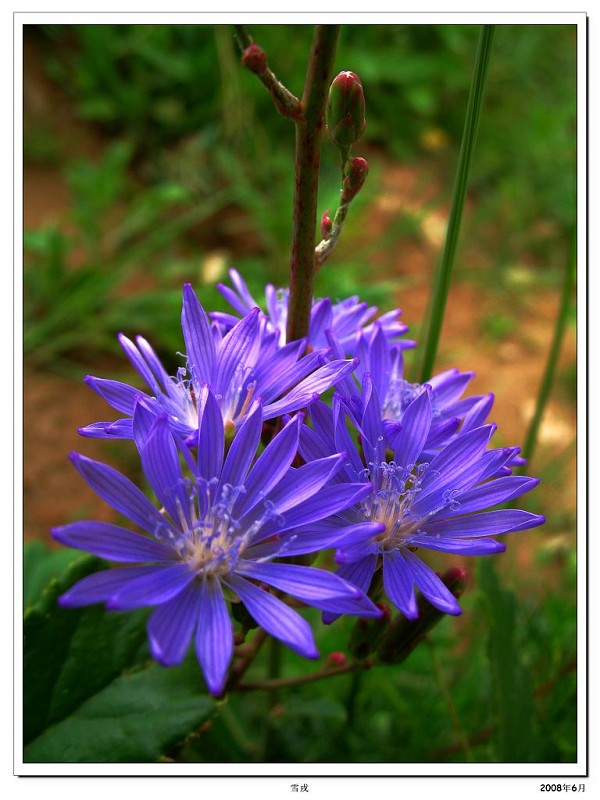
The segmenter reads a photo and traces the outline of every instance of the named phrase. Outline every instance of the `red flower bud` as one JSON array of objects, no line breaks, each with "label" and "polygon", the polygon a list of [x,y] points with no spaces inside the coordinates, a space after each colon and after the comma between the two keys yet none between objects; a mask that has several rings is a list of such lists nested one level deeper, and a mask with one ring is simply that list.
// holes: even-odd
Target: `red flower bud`
[{"label": "red flower bud", "polygon": [[329,215],[329,209],[322,214],[321,220],[321,234],[323,239],[327,239],[330,233],[333,226],[333,222]]},{"label": "red flower bud", "polygon": [[258,75],[262,74],[267,68],[267,54],[261,47],[255,44],[252,44],[245,48],[242,54],[242,65],[252,72]]},{"label": "red flower bud", "polygon": [[346,663],[346,656],[343,652],[339,651],[335,651],[330,653],[327,657],[325,663],[326,666],[340,666]]},{"label": "red flower bud", "polygon": [[328,132],[334,143],[343,148],[348,148],[359,140],[364,130],[366,124],[365,113],[365,100],[362,85],[360,79],[353,71],[343,71],[338,74],[331,84],[326,111],[326,124]]},{"label": "red flower bud", "polygon": [[368,163],[365,158],[355,157],[348,160],[345,166],[344,173],[345,176],[342,184],[341,199],[342,203],[349,203],[356,195],[363,185],[368,174]]}]

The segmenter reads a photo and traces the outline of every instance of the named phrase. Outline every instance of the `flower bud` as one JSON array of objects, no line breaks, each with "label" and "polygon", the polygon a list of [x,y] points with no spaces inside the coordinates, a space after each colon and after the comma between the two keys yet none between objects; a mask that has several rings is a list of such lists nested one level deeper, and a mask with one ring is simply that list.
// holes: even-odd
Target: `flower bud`
[{"label": "flower bud", "polygon": [[[376,654],[378,662],[386,664],[398,664],[406,659],[434,626],[447,615],[429,603],[424,597],[420,596],[418,600],[418,619],[410,620],[401,615],[397,616],[389,625],[381,639]],[[456,598],[460,597],[466,587],[468,576],[467,571],[458,567],[454,567],[447,570],[441,577],[443,582]]]},{"label": "flower bud", "polygon": [[391,612],[388,606],[382,603],[378,603],[377,607],[383,612],[381,617],[370,619],[359,619],[352,628],[348,644],[349,652],[357,659],[362,660],[375,651],[391,620]]},{"label": "flower bud", "polygon": [[267,65],[267,54],[261,47],[253,43],[244,49],[242,56],[242,65],[255,74],[259,75],[266,71]]},{"label": "flower bud", "polygon": [[323,239],[327,239],[331,232],[333,226],[333,222],[329,215],[329,209],[322,214],[321,220],[321,234]]},{"label": "flower bud", "polygon": [[330,136],[334,143],[342,148],[348,148],[357,142],[360,138],[366,125],[365,112],[365,100],[362,85],[360,79],[353,71],[343,71],[338,74],[331,84],[326,111],[326,125]]},{"label": "flower bud", "polygon": [[335,667],[344,665],[346,662],[346,656],[343,652],[339,651],[335,651],[330,653],[327,657],[325,661],[325,667]]},{"label": "flower bud", "polygon": [[347,161],[344,170],[344,178],[342,183],[341,198],[342,203],[349,203],[356,195],[362,187],[368,174],[368,163],[365,158],[357,157],[353,157]]}]

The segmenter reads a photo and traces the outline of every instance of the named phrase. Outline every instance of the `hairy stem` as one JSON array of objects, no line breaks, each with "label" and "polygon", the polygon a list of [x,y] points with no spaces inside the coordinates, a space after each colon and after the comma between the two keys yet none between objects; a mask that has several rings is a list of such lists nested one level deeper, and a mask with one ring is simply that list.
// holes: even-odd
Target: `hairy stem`
[{"label": "hairy stem", "polygon": [[324,120],[324,111],[331,78],[340,25],[318,25],[315,29],[302,100],[303,119],[295,123],[296,133],[295,176],[292,241],[290,263],[290,287],[287,330],[287,341],[293,341],[308,335],[316,268],[315,245],[316,234],[317,200],[321,139]]}]

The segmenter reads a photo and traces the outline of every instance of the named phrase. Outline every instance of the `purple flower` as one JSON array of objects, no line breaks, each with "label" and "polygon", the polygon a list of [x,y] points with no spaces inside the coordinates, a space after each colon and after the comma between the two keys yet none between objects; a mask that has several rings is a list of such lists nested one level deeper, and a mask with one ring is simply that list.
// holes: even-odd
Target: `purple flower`
[{"label": "purple flower", "polygon": [[[426,385],[405,409],[400,423],[393,427],[385,426],[377,393],[369,375],[365,375],[359,428],[361,447],[355,445],[346,427],[346,419],[340,395],[335,396],[332,410],[317,399],[310,408],[314,429],[303,428],[299,452],[307,459],[318,457],[332,446],[346,451],[348,459],[332,481],[361,481],[370,488],[370,493],[342,515],[348,525],[368,522],[381,525],[376,533],[362,536],[356,531],[337,540],[336,561],[342,565],[336,574],[354,583],[364,591],[369,590],[375,570],[382,569],[383,585],[388,597],[407,618],[414,619],[418,614],[414,586],[440,611],[452,614],[461,613],[456,599],[436,575],[415,552],[420,548],[462,555],[483,555],[501,552],[506,547],[493,536],[527,529],[542,524],[545,517],[516,509],[489,509],[518,497],[538,484],[538,479],[511,475],[509,466],[518,448],[487,449],[495,425],[484,425],[458,434],[428,461],[421,459],[433,423],[432,390]],[[330,621],[337,615],[326,612],[324,619]]]},{"label": "purple flower", "polygon": [[[369,332],[358,332],[355,351],[359,362],[353,374],[341,379],[337,387],[344,398],[358,425],[362,406],[361,386],[365,375],[369,373],[371,382],[381,402],[381,415],[385,429],[392,433],[402,421],[405,413],[415,398],[423,392],[424,384],[412,383],[405,379],[403,349],[389,340],[377,322]],[[430,460],[440,448],[451,441],[459,431],[464,433],[484,424],[491,410],[494,398],[493,394],[463,398],[462,394],[474,376],[474,372],[461,372],[457,369],[449,369],[431,378],[426,384],[430,387],[431,423],[427,439],[419,456],[420,460]],[[333,358],[339,358],[343,348],[331,333],[328,337]]]},{"label": "purple flower", "polygon": [[[355,355],[356,339],[357,331],[362,330],[368,332],[373,329],[373,321],[378,309],[360,301],[358,297],[354,296],[335,303],[328,298],[314,300],[312,305],[308,343],[316,349],[329,347],[326,332],[331,331],[340,344],[345,355]],[[269,330],[278,332],[280,344],[286,341],[289,290],[277,289],[269,283],[265,291],[267,314],[267,326]],[[239,314],[244,315],[259,305],[251,295],[245,282],[236,270],[231,269],[229,273],[234,289],[222,284],[218,285],[219,290],[229,303]],[[408,331],[408,326],[399,321],[400,310],[396,309],[380,316],[376,321],[388,339],[397,339]],[[232,314],[213,312],[210,316],[227,330],[237,323],[239,318]],[[403,349],[414,347],[416,343],[410,340],[402,340],[397,346]]]},{"label": "purple flower", "polygon": [[[313,552],[314,540],[301,541],[304,530],[360,501],[370,490],[365,484],[340,482],[324,493],[322,489],[341,466],[346,456],[334,453],[296,469],[289,467],[297,451],[303,415],[292,417],[256,459],[263,417],[260,401],[253,401],[226,453],[223,414],[214,393],[205,386],[199,396],[198,461],[173,437],[166,415],[154,416],[142,401],[136,404],[133,426],[145,474],[163,509],[158,510],[135,485],[114,469],[75,453],[71,460],[90,486],[108,503],[146,533],[140,534],[116,525],[95,521],[76,522],[51,531],[57,541],[113,561],[135,565],[101,572],[82,579],[60,598],[62,606],[73,607],[102,602],[110,609],[125,610],[147,605],[156,607],[148,621],[149,646],[155,659],[165,666],[181,663],[192,640],[210,692],[218,695],[224,690],[234,645],[227,600],[239,598],[261,628],[307,658],[319,657],[309,624],[263,585],[294,597],[307,604],[332,613],[378,616],[380,612],[363,592],[339,576],[317,568],[273,561],[286,553],[287,543],[295,543],[295,552]],[[362,527],[353,525],[346,530],[336,528],[336,536]],[[181,464],[182,456],[188,467],[184,473]]]},{"label": "purple flower", "polygon": [[114,408],[128,417],[111,422],[98,422],[79,429],[81,435],[97,438],[133,438],[131,419],[136,401],[142,395],[147,403],[147,408],[157,414],[165,414],[175,436],[185,439],[194,435],[198,428],[198,396],[204,384],[210,386],[219,404],[225,424],[236,426],[245,418],[254,396],[262,397],[263,418],[268,419],[298,410],[306,405],[315,394],[320,394],[353,370],[357,362],[343,359],[329,360],[324,350],[302,355],[307,346],[304,339],[279,348],[277,333],[266,330],[265,321],[258,308],[252,309],[225,334],[212,324],[189,283],[183,290],[182,328],[187,357],[186,368],[181,368],[176,377],[169,376],[152,348],[144,338],[138,336],[135,344],[121,333],[119,340],[130,361],[151,391],[150,395],[122,382],[88,376],[85,381]]}]

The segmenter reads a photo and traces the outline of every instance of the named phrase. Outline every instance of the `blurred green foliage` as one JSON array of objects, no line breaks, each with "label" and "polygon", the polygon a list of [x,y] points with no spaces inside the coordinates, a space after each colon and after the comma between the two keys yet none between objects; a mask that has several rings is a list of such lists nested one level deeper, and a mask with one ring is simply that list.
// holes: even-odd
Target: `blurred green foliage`
[{"label": "blurred green foliage", "polygon": [[[152,278],[134,320],[145,333],[144,312],[154,313],[161,303],[149,301],[148,294],[178,285],[182,275],[199,282],[198,258],[221,248],[226,258],[258,284],[286,282],[291,223],[293,126],[274,111],[269,95],[253,75],[242,69],[229,26],[149,25],[29,25],[25,33],[38,49],[45,72],[67,97],[76,117],[104,135],[106,154],[73,162],[68,142],[44,120],[25,126],[25,151],[31,158],[59,160],[72,193],[69,232],[47,231],[25,238],[27,329],[42,326],[26,337],[26,350],[46,364],[72,349],[72,318],[93,314],[87,294],[70,286],[74,260],[80,272],[113,272],[112,278],[98,278],[97,302],[123,318],[121,286],[136,268]],[[493,280],[504,282],[506,273],[527,262],[551,282],[564,263],[566,234],[575,216],[576,29],[567,25],[505,25],[497,27],[470,192],[475,208],[465,222],[462,238],[484,256]],[[478,31],[473,25],[348,25],[343,27],[335,68],[351,68],[361,76],[367,97],[367,127],[361,144],[367,148],[372,172],[360,200],[365,215],[390,158],[406,165],[421,165],[448,189],[435,199],[436,206],[447,202],[458,153]],[[267,52],[273,70],[292,91],[301,93],[313,26],[256,25],[250,31]],[[326,141],[323,152],[320,207],[335,207],[338,190],[336,149]],[[103,350],[116,327],[111,313],[95,317],[91,346]],[[349,273],[360,273],[371,246],[362,242],[346,256]],[[58,296],[73,312],[60,311],[51,332],[42,319]],[[324,295],[339,279],[323,272],[318,289]],[[362,213],[356,202],[348,227],[350,232]],[[398,214],[400,228],[410,229],[410,214]],[[51,295],[59,261],[59,292]]]}]

